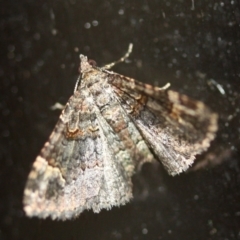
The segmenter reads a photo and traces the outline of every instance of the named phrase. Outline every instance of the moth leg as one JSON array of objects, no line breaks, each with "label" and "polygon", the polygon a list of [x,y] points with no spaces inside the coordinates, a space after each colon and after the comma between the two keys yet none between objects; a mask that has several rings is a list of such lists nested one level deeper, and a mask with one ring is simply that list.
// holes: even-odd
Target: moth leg
[{"label": "moth leg", "polygon": [[164,86],[159,88],[159,90],[166,90],[172,85],[170,83],[166,83]]},{"label": "moth leg", "polygon": [[102,67],[101,69],[104,70],[110,69],[117,64],[123,62],[128,58],[132,51],[133,45],[134,44],[130,43],[127,51],[123,57],[122,57],[118,60],[108,64]]},{"label": "moth leg", "polygon": [[66,105],[62,105],[61,103],[56,102],[55,104],[50,107],[50,109],[54,111],[55,110],[63,110],[65,106]]}]

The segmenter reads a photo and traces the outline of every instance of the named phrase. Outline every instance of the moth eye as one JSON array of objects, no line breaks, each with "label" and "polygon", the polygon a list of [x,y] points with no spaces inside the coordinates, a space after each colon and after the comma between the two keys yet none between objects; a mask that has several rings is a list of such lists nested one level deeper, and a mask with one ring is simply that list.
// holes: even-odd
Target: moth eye
[{"label": "moth eye", "polygon": [[88,62],[91,66],[96,67],[97,65],[96,61],[89,59]]}]

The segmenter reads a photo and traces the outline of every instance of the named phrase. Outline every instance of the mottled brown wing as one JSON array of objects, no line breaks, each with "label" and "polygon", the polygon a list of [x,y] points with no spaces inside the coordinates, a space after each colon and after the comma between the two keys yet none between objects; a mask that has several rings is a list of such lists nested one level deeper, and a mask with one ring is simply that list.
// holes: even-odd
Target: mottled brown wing
[{"label": "mottled brown wing", "polygon": [[109,209],[113,206],[117,206],[127,203],[132,196],[132,187],[131,178],[125,170],[113,149],[113,145],[119,148],[123,148],[121,141],[110,131],[109,126],[101,116],[98,111],[94,111],[94,106],[88,103],[85,97],[90,94],[76,91],[70,99],[62,113],[58,122],[53,132],[34,162],[25,187],[23,203],[26,214],[31,217],[34,216],[41,218],[51,217],[53,219],[59,219],[63,220],[73,218],[79,215],[84,209],[91,209],[95,212],[99,212],[102,208]]},{"label": "mottled brown wing", "polygon": [[207,149],[214,138],[217,130],[217,114],[213,113],[206,105],[199,101],[194,100],[186,96],[173,91],[163,89],[139,82],[121,75],[113,73],[109,75],[109,82],[113,87],[118,96],[119,101],[129,114],[147,143],[159,158],[170,175],[174,175],[178,174],[186,170],[193,162],[196,155],[201,153]]}]

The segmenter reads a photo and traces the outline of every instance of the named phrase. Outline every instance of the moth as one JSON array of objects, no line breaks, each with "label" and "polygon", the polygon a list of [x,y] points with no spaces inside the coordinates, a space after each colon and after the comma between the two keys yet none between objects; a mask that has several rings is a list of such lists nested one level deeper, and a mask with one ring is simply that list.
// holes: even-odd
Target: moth
[{"label": "moth", "polygon": [[187,170],[192,164],[197,154],[207,150],[217,131],[217,114],[212,112],[205,104],[168,89],[169,85],[161,88],[140,82],[109,70],[116,64],[128,58],[132,50],[132,44],[130,44],[127,53],[119,60],[100,68],[96,66],[95,62],[89,60],[86,56],[80,55],[79,80],[72,95],[64,108],[52,133],[34,162],[25,187],[23,201],[24,209],[27,216],[32,217],[59,219],[63,220],[75,218],[86,209],[92,209],[96,214],[102,209],[110,209],[114,206],[125,205],[132,197],[132,183],[131,178],[141,167],[143,163],[154,161],[154,156],[158,157],[169,174],[173,176]]}]

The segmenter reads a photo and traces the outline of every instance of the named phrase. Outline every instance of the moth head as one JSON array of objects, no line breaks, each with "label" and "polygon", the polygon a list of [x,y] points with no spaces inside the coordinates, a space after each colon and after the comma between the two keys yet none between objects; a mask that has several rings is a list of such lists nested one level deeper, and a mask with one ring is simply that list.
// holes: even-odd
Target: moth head
[{"label": "moth head", "polygon": [[80,55],[80,63],[79,70],[80,74],[83,73],[89,72],[92,68],[93,67],[97,66],[96,62],[93,60],[88,60],[87,56],[85,56],[81,54]]}]

